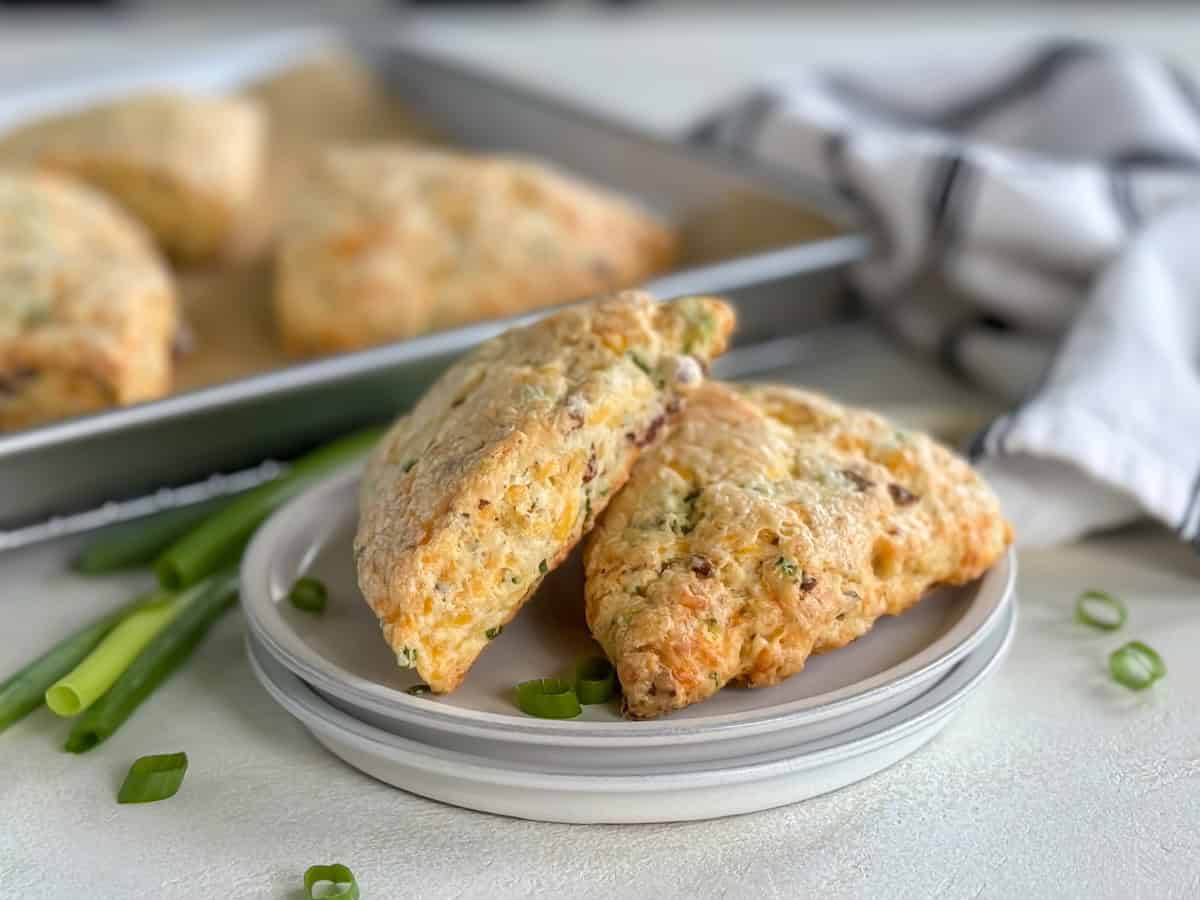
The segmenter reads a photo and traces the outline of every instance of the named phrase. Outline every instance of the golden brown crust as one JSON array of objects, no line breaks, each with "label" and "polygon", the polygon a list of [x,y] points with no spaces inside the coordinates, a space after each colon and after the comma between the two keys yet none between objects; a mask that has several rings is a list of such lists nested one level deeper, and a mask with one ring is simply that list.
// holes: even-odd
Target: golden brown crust
[{"label": "golden brown crust", "polygon": [[473,157],[414,145],[379,145],[328,150],[313,167],[287,218],[277,261],[276,314],[288,352],[304,356],[350,350],[479,320],[505,316],[631,286],[671,265],[677,252],[672,232],[628,203],[539,164],[513,159]]},{"label": "golden brown crust", "polygon": [[658,439],[684,398],[702,382],[701,365],[722,352],[734,321],[731,309],[716,299],[694,297],[657,306],[645,294],[630,292],[566,310],[488,341],[445,373],[408,416],[396,424],[370,458],[360,496],[360,523],[355,545],[359,583],[401,665],[414,665],[435,692],[455,689],[496,628],[508,623],[548,571],[558,565],[625,480],[640,449]]},{"label": "golden brown crust", "polygon": [[37,157],[41,166],[78,177],[109,193],[149,228],[160,244],[172,254],[190,261],[219,254],[233,239],[255,200],[265,151],[266,119],[258,104],[245,98],[225,98],[177,94],[148,94],[93,107],[54,122],[45,132]]},{"label": "golden brown crust", "polygon": [[0,170],[0,430],[21,428],[63,417],[158,397],[170,388],[170,347],[176,327],[176,305],[172,282],[143,229],[105,197],[80,184],[56,176]]},{"label": "golden brown crust", "polygon": [[964,461],[923,435],[897,429],[875,414],[838,405],[823,397],[786,386],[732,386],[709,382],[694,395],[682,420],[665,442],[639,460],[628,482],[603,515],[585,545],[587,618],[593,633],[617,667],[629,715],[648,718],[703,700],[734,679],[752,686],[771,685],[801,670],[810,654],[840,647],[866,632],[880,615],[904,612],[936,584],[962,584],[980,576],[1002,553],[1012,537],[991,491]]}]

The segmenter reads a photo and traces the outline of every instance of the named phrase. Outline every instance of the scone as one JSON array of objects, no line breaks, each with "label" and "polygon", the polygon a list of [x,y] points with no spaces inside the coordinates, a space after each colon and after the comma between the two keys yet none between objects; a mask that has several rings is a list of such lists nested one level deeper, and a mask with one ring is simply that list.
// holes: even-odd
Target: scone
[{"label": "scone", "polygon": [[629,481],[606,510],[584,546],[588,626],[616,667],[629,716],[650,718],[704,699],[732,680],[755,686],[771,685],[801,670],[810,654],[840,647],[865,633],[880,615],[902,613],[936,585],[965,583],[980,576],[1002,554],[1012,537],[992,492],[964,461],[922,434],[898,429],[871,412],[840,406],[821,396],[784,386],[734,386],[708,382],[692,398],[683,418],[664,443],[638,460]]},{"label": "scone", "polygon": [[435,692],[453,691],[481,652],[575,544],[625,480],[638,453],[662,435],[688,395],[703,381],[702,368],[724,348],[734,320],[732,310],[719,300],[695,297],[657,305],[645,294],[628,292],[593,303],[572,307],[489,340],[447,371],[410,413],[393,427],[371,456],[362,484],[355,552],[359,584],[401,666],[414,667]]},{"label": "scone", "polygon": [[47,131],[36,158],[42,166],[78,177],[109,193],[148,227],[160,244],[173,255],[189,261],[213,256],[228,246],[255,200],[265,148],[266,119],[256,102],[243,98],[151,93],[84,110],[54,123]]},{"label": "scone", "polygon": [[633,205],[539,164],[513,159],[475,157],[417,146],[396,145],[333,148],[314,162],[286,217],[277,259],[276,316],[284,344],[292,355],[305,356],[351,350],[484,319],[495,318],[632,286],[672,265],[676,245],[671,231]]},{"label": "scone", "polygon": [[87,187],[53,175],[0,170],[0,431],[162,396],[170,385],[170,352],[176,324],[176,304],[171,279],[143,229],[110,200]]}]

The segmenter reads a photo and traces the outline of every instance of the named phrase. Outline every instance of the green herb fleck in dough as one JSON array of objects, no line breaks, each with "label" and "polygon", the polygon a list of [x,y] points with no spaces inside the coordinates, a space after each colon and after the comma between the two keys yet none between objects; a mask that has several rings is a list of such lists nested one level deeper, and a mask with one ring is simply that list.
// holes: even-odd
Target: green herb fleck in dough
[{"label": "green herb fleck in dough", "polygon": [[489,628],[484,632],[488,640],[492,640],[499,636],[503,631],[503,625]]},{"label": "green herb fleck in dough", "polygon": [[401,470],[406,473],[410,471],[416,464],[416,459],[412,459],[405,462]]},{"label": "green herb fleck in dough", "polygon": [[635,351],[631,350],[627,355],[636,366],[645,374],[650,375],[652,370],[649,364]]},{"label": "green herb fleck in dough", "polygon": [[799,571],[799,567],[795,562],[780,556],[775,563],[776,567],[783,576],[795,578]]},{"label": "green herb fleck in dough", "polygon": [[538,569],[539,573],[545,575],[548,571],[548,566],[546,560],[542,560],[539,564]]}]

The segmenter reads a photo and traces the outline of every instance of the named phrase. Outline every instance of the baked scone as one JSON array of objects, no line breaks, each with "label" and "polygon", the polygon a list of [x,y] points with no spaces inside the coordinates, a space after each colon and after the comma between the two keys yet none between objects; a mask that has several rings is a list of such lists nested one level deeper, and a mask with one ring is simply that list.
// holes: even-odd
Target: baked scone
[{"label": "baked scone", "polygon": [[654,717],[708,698],[731,680],[757,686],[772,685],[802,669],[809,654],[839,648],[865,633],[880,615],[902,613],[936,585],[965,583],[980,576],[1002,554],[1012,537],[992,492],[964,461],[922,434],[900,430],[870,412],[840,406],[821,396],[785,386],[735,386],[708,382],[691,398],[686,413],[666,441],[640,458],[626,486],[612,501],[584,546],[588,626],[616,667],[629,716]]},{"label": "baked scone", "polygon": [[399,421],[375,449],[363,478],[355,551],[359,584],[401,666],[414,667],[435,692],[453,691],[489,640],[513,617],[549,571],[558,565],[623,483],[641,449],[652,444],[678,412],[685,396],[703,382],[702,367],[723,350],[734,320],[732,310],[720,300],[696,297],[656,305],[646,294],[626,292],[611,298],[570,308],[487,341],[445,373],[406,418]]},{"label": "baked scone", "polygon": [[161,396],[169,389],[171,345],[176,328],[176,303],[172,283],[146,232],[110,200],[86,186],[53,175],[0,170],[0,430],[23,428],[42,422]]},{"label": "baked scone", "polygon": [[174,94],[141,95],[90,108],[63,118],[47,129],[36,157],[40,165],[78,177],[109,193],[147,226],[166,251],[187,261],[215,256],[230,243],[255,200],[265,151],[266,119],[257,103],[245,98]]},{"label": "baked scone", "polygon": [[514,159],[475,157],[413,145],[333,147],[314,162],[285,219],[277,260],[276,315],[286,349],[298,357],[346,351],[484,319],[496,318],[632,286],[671,265],[675,255],[674,233],[650,216],[621,199],[535,163]]}]

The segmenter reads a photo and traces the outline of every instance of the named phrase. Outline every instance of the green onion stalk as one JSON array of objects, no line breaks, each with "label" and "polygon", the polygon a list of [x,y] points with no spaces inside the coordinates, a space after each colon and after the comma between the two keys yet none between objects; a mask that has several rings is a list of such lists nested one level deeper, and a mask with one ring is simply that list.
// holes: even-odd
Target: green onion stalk
[{"label": "green onion stalk", "polygon": [[178,590],[197,582],[214,572],[237,561],[259,525],[274,511],[315,482],[367,452],[383,434],[384,428],[372,428],[357,432],[322,447],[296,461],[281,477],[244,493],[173,543],[159,556],[154,567],[161,585],[167,589]]}]

